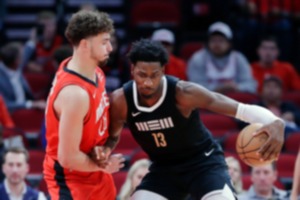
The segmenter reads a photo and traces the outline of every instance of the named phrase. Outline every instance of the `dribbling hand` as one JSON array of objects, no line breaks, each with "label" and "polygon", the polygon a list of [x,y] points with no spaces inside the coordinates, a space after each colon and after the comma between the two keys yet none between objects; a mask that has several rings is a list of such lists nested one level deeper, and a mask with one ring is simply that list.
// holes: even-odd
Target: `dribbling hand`
[{"label": "dribbling hand", "polygon": [[269,136],[269,137],[265,144],[261,146],[258,152],[263,160],[274,160],[278,159],[278,157],[281,151],[282,147],[284,143],[284,128],[285,126],[283,121],[281,120],[275,120],[275,121],[269,124],[264,126],[256,131],[253,136],[259,135],[262,132],[266,132]]}]

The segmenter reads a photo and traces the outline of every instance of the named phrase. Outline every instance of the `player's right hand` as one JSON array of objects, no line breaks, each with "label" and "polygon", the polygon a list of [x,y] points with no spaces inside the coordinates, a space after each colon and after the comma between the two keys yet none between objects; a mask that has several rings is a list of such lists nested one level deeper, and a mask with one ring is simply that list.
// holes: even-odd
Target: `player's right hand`
[{"label": "player's right hand", "polygon": [[124,167],[125,158],[124,157],[122,154],[114,154],[110,156],[108,160],[108,164],[105,168],[105,171],[108,173],[113,173],[117,172],[122,168]]},{"label": "player's right hand", "polygon": [[284,143],[284,130],[285,126],[283,120],[276,120],[271,123],[267,125],[265,125],[254,133],[254,137],[262,132],[266,132],[269,136],[269,137],[265,144],[261,146],[261,147],[258,152],[263,160],[274,160],[278,159],[280,153],[283,145]]}]

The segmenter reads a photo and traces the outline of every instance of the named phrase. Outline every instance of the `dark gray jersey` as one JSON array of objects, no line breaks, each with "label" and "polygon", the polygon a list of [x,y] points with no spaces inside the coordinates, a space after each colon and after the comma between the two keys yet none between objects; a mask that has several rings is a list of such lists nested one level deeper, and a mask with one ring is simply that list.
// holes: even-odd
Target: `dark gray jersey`
[{"label": "dark gray jersey", "polygon": [[139,106],[137,89],[134,81],[131,81],[124,85],[124,91],[128,107],[127,119],[127,123],[135,139],[149,156],[152,161],[163,163],[173,163],[190,158],[203,153],[205,149],[215,143],[210,133],[202,123],[199,118],[199,109],[194,110],[188,118],[184,117],[176,107],[176,85],[179,79],[169,76],[165,76],[163,79],[163,90],[160,98],[154,106],[150,107]]}]

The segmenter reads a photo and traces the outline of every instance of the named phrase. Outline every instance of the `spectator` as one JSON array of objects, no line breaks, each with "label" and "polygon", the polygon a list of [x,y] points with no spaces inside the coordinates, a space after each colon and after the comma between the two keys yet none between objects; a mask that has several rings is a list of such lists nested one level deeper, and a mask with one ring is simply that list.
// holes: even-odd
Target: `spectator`
[{"label": "spectator", "polygon": [[167,64],[165,66],[165,74],[175,76],[183,80],[187,80],[186,69],[187,67],[185,61],[177,57],[173,54],[175,42],[175,37],[173,33],[169,30],[165,29],[160,29],[155,31],[154,31],[151,38],[153,41],[157,41],[161,43],[166,49],[169,55],[169,60]]},{"label": "spectator", "polygon": [[239,27],[236,34],[240,36],[238,42],[239,46],[251,61],[255,58],[255,46],[261,35],[270,34],[274,34],[278,38],[280,49],[282,49],[281,57],[286,60],[291,59],[292,51],[293,39],[293,29],[291,21],[291,16],[295,13],[298,6],[296,6],[298,0],[291,0],[295,2],[293,3],[289,0],[276,0],[272,1],[266,0],[243,0],[243,3],[239,5],[241,5],[244,12],[244,19],[241,15],[235,20],[238,21],[237,27]]},{"label": "spectator", "polygon": [[0,186],[0,193],[1,199],[6,200],[15,200],[19,199],[30,200],[34,199],[41,200],[46,200],[44,193],[36,190],[27,185],[25,181],[25,178],[29,170],[29,165],[28,163],[29,159],[29,155],[26,149],[15,147],[6,150],[3,158],[4,162],[2,166],[3,173],[5,174],[5,179]]},{"label": "spectator", "polygon": [[59,66],[60,63],[65,59],[72,56],[73,50],[71,46],[69,45],[63,45],[54,50],[53,55],[52,53],[53,65],[55,68],[55,70],[57,70]]},{"label": "spectator", "polygon": [[272,75],[278,77],[282,81],[284,92],[300,90],[300,78],[293,66],[290,63],[277,60],[279,55],[279,51],[275,37],[266,37],[261,40],[257,52],[260,59],[256,62],[252,63],[253,74],[258,83],[258,91],[261,91],[264,79],[268,76]]},{"label": "spectator", "polygon": [[193,82],[197,83],[211,90],[224,93],[236,91],[254,93],[256,90],[256,84],[252,76],[251,69],[245,57],[239,52],[232,49],[232,40],[233,36],[230,28],[227,24],[220,22],[216,22],[209,27],[208,34],[209,34],[208,38],[207,47],[194,53],[188,64],[188,79]]},{"label": "spectator", "polygon": [[300,147],[299,149],[296,161],[295,162],[294,172],[293,179],[292,191],[291,192],[290,200],[299,200],[300,198]]},{"label": "spectator", "polygon": [[148,173],[148,169],[150,165],[150,161],[147,159],[142,159],[137,161],[130,167],[130,168],[126,178],[125,182],[122,187],[119,196],[119,200],[129,200],[131,195],[134,191],[135,189],[140,183],[144,176]]},{"label": "spectator", "polygon": [[293,104],[289,102],[283,101],[282,96],[283,91],[282,84],[281,80],[276,77],[272,76],[268,77],[264,80],[261,95],[261,101],[257,103],[259,104],[259,105],[267,108],[277,116],[281,118],[285,121],[286,125],[286,133],[293,132],[299,130],[300,130],[300,111],[298,107]]},{"label": "spectator", "polygon": [[31,72],[41,72],[54,73],[55,71],[54,67],[51,62],[51,56],[57,47],[63,44],[63,38],[57,34],[56,17],[54,13],[48,11],[44,11],[39,13],[37,22],[36,27],[33,28],[31,37],[29,41],[25,44],[24,53],[24,57],[22,63],[23,68],[27,65],[27,70]]},{"label": "spectator", "polygon": [[26,80],[22,74],[21,70],[18,68],[20,60],[21,50],[21,45],[17,43],[9,43],[0,49],[0,57],[2,62],[0,62],[0,93],[4,99],[9,111],[13,111],[17,109],[24,108],[34,108],[45,109],[45,101],[43,100],[34,101],[32,93]]},{"label": "spectator", "polygon": [[227,164],[232,183],[237,194],[240,194],[244,192],[243,189],[242,176],[242,172],[241,167],[239,162],[236,158],[229,156],[231,157],[226,157],[225,160]]},{"label": "spectator", "polygon": [[286,198],[287,198],[287,192],[283,190],[278,189],[274,184],[277,179],[277,172],[276,168],[275,163],[271,163],[273,164],[269,164],[252,168],[251,175],[252,184],[250,188],[247,192],[240,195],[238,199],[241,200],[266,200],[275,199],[282,200]]}]

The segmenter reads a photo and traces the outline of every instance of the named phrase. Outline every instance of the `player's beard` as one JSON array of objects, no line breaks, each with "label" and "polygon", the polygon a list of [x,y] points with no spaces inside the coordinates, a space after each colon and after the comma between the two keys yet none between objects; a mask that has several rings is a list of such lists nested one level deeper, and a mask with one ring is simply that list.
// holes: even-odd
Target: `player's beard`
[{"label": "player's beard", "polygon": [[106,66],[107,62],[108,64],[108,59],[104,59],[106,60],[98,61],[98,65],[100,68],[104,68],[102,67]]}]

